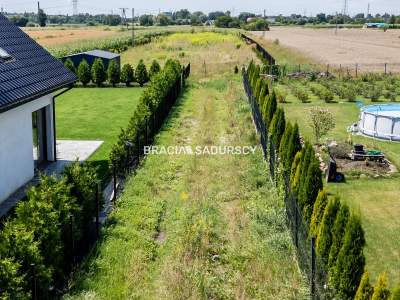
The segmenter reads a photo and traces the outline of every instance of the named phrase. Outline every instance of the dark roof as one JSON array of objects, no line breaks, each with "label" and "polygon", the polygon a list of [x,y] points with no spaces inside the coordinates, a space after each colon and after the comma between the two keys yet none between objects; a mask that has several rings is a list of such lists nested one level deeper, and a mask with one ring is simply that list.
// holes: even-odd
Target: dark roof
[{"label": "dark roof", "polygon": [[74,57],[72,56],[88,55],[101,58],[109,59],[113,59],[118,57],[121,55],[112,52],[101,50],[93,50],[85,52],[84,52],[66,56],[63,58]]},{"label": "dark roof", "polygon": [[18,27],[13,24],[4,16],[0,14],[0,47],[12,57],[12,59],[0,60],[0,113],[50,93],[74,83],[77,79],[74,74],[65,68],[63,64],[52,56]]}]

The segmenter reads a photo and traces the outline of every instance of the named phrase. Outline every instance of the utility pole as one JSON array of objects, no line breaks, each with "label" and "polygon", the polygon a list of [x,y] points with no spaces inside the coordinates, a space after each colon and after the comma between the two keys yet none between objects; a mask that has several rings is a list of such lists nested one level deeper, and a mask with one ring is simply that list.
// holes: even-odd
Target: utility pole
[{"label": "utility pole", "polygon": [[37,4],[38,12],[38,19],[37,20],[39,25],[40,23],[39,17],[40,11],[40,3],[38,0]]},{"label": "utility pole", "polygon": [[265,20],[266,17],[266,9],[264,9],[263,16]]},{"label": "utility pole", "polygon": [[338,14],[336,11],[336,15],[335,22],[336,24],[335,29],[335,35],[337,35],[338,27]]},{"label": "utility pole", "polygon": [[119,8],[121,11],[122,22],[122,26],[127,25],[126,16],[126,10],[129,8]]},{"label": "utility pole", "polygon": [[344,0],[343,15],[343,16],[347,16],[348,10],[348,0]]},{"label": "utility pole", "polygon": [[72,1],[73,7],[73,14],[74,16],[78,15],[78,0],[74,0]]},{"label": "utility pole", "polygon": [[369,19],[370,11],[370,4],[369,2],[367,8],[367,12],[366,19],[368,20]]},{"label": "utility pole", "polygon": [[135,45],[135,24],[134,17],[135,13],[134,12],[134,8],[132,8],[132,47],[136,46]]}]

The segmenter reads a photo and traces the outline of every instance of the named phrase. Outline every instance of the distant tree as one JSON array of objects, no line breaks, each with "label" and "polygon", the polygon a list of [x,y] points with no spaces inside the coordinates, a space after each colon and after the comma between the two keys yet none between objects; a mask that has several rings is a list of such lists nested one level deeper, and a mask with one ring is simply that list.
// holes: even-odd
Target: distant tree
[{"label": "distant tree", "polygon": [[221,28],[239,28],[240,26],[240,22],[238,18],[233,18],[227,15],[224,15],[219,17],[215,20],[214,26]]},{"label": "distant tree", "polygon": [[139,22],[141,26],[152,26],[154,23],[153,17],[152,15],[144,14],[145,15],[141,15],[139,19]]},{"label": "distant tree", "polygon": [[92,71],[91,69],[92,75],[92,79],[95,84],[100,87],[106,81],[107,77],[107,73],[104,67],[104,65],[101,59],[100,58],[96,58],[92,66]]},{"label": "distant tree", "polygon": [[64,63],[64,66],[72,72],[76,74],[77,72],[77,71],[73,62],[69,57]]},{"label": "distant tree", "polygon": [[253,18],[257,16],[253,13],[245,12],[241,12],[238,17],[239,20],[243,22],[248,22],[246,21],[250,18]]},{"label": "distant tree", "polygon": [[180,19],[181,20],[186,19],[186,20],[191,18],[191,12],[190,14],[189,10],[185,9],[182,9],[173,13],[173,19],[176,20]]},{"label": "distant tree", "polygon": [[129,86],[131,82],[133,82],[135,79],[134,75],[134,71],[131,65],[127,63],[127,64],[124,65],[121,72],[121,82],[125,83],[127,85],[125,86]]},{"label": "distant tree", "polygon": [[318,195],[315,203],[313,209],[313,213],[311,218],[310,229],[310,234],[314,236],[318,235],[319,228],[322,222],[322,221],[326,207],[328,203],[328,197],[327,192],[324,188],[322,191],[320,191]]},{"label": "distant tree", "polygon": [[84,86],[86,86],[91,80],[91,72],[90,67],[86,60],[83,59],[79,65],[78,68],[77,74],[78,78],[83,85]]},{"label": "distant tree", "polygon": [[142,88],[144,84],[149,81],[149,78],[147,70],[143,60],[140,60],[136,68],[135,75],[135,80]]},{"label": "distant tree", "polygon": [[47,20],[47,16],[42,9],[39,9],[38,12],[38,22],[40,27],[45,27],[46,25]]},{"label": "distant tree", "polygon": [[20,27],[25,27],[29,21],[29,19],[23,16],[22,17],[18,16],[13,16],[8,19],[16,25]]},{"label": "distant tree", "polygon": [[388,288],[388,282],[387,275],[384,273],[379,275],[377,283],[374,287],[374,291],[371,300],[389,300],[390,295],[390,291]]},{"label": "distant tree", "polygon": [[216,11],[214,12],[210,12],[208,15],[209,20],[216,20],[218,17],[225,16],[225,13],[221,11]]},{"label": "distant tree", "polygon": [[164,14],[159,14],[157,17],[157,21],[158,25],[163,26],[167,26],[171,23],[169,18]]},{"label": "distant tree", "polygon": [[326,206],[321,223],[319,227],[319,230],[316,242],[316,249],[320,256],[324,260],[325,264],[328,261],[330,248],[332,244],[332,228],[336,218],[338,212],[340,208],[340,202],[338,198],[331,198]]},{"label": "distant tree", "polygon": [[159,63],[155,60],[153,60],[152,64],[149,70],[149,77],[152,78],[153,76],[161,71],[161,67]]},{"label": "distant tree", "polygon": [[343,244],[339,252],[336,263],[335,271],[331,279],[332,284],[337,291],[339,297],[346,299],[352,299],[355,295],[359,285],[365,266],[365,258],[363,253],[363,249],[365,245],[365,237],[360,218],[358,215],[351,214],[347,223],[343,240]]},{"label": "distant tree", "polygon": [[331,112],[327,109],[320,107],[312,107],[309,111],[309,122],[311,127],[312,127],[315,139],[317,144],[321,143],[320,142],[321,137],[325,136],[327,133],[335,127],[335,124],[333,116]]},{"label": "distant tree", "polygon": [[265,31],[269,30],[269,26],[267,22],[262,18],[254,18],[256,19],[252,19],[252,21],[247,24],[246,24],[242,27],[246,30],[253,31]]},{"label": "distant tree", "polygon": [[374,289],[372,285],[370,283],[369,274],[367,270],[365,270],[360,282],[359,286],[356,293],[354,300],[371,300],[373,293]]},{"label": "distant tree", "polygon": [[107,72],[108,74],[108,79],[109,81],[112,85],[114,88],[120,81],[120,66],[114,61],[116,60],[111,60],[111,62],[109,64]]}]

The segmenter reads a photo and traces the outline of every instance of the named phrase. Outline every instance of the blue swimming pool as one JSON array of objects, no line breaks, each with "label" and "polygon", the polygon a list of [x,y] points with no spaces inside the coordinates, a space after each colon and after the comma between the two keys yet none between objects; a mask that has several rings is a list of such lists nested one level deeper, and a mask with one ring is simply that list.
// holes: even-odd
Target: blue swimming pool
[{"label": "blue swimming pool", "polygon": [[359,131],[364,134],[370,136],[377,138],[395,141],[400,141],[400,104],[379,104],[375,105],[371,105],[361,108],[361,111],[359,125]]}]

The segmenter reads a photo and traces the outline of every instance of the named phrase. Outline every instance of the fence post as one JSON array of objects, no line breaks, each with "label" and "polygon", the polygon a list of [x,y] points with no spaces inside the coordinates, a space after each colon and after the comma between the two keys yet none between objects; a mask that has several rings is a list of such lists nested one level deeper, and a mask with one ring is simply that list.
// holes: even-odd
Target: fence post
[{"label": "fence post", "polygon": [[330,65],[328,64],[327,63],[326,76],[327,78],[329,75],[329,69]]},{"label": "fence post", "polygon": [[311,283],[311,298],[314,299],[315,291],[315,276],[316,266],[315,247],[315,239],[314,235],[311,239]]},{"label": "fence post", "polygon": [[339,77],[340,79],[342,76],[342,66],[340,63]]},{"label": "fence post", "polygon": [[32,270],[32,298],[33,300],[37,300],[37,283],[36,272],[36,268],[34,263],[33,263],[30,265]]},{"label": "fence post", "polygon": [[387,63],[385,63],[384,66],[384,72],[386,76],[387,73]]},{"label": "fence post", "polygon": [[116,164],[114,160],[113,165],[113,198],[112,200],[115,207],[116,201],[117,185],[117,181],[116,168]]},{"label": "fence post", "polygon": [[358,77],[358,64],[356,64],[355,69],[355,76]]},{"label": "fence post", "polygon": [[299,63],[298,67],[298,71],[300,74],[301,70],[301,65]]},{"label": "fence post", "polygon": [[96,203],[96,235],[98,239],[100,235],[99,226],[99,216],[100,210],[99,195],[100,185],[98,182],[96,185],[96,195],[95,199]]}]

